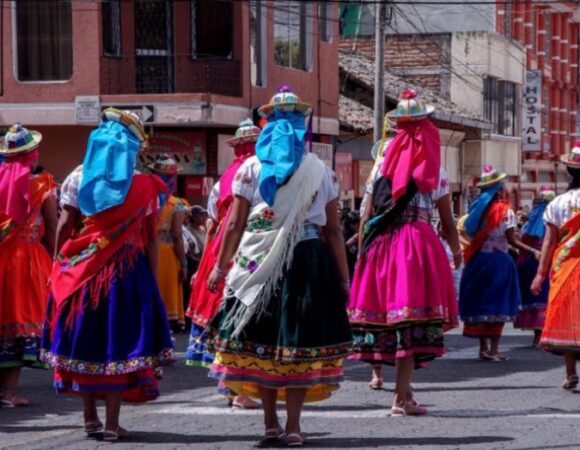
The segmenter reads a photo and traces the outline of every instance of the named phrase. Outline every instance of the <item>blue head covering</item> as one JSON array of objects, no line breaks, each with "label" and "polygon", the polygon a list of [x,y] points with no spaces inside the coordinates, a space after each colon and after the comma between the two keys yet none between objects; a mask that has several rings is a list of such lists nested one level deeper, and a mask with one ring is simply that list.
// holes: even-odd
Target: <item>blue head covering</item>
[{"label": "blue head covering", "polygon": [[543,219],[544,212],[549,202],[548,200],[537,200],[534,204],[534,206],[530,212],[528,217],[528,221],[524,225],[522,229],[522,235],[526,235],[532,237],[543,238],[545,233],[545,225]]},{"label": "blue head covering", "polygon": [[260,195],[269,206],[273,206],[278,188],[285,183],[288,179],[299,167],[304,154],[306,129],[304,115],[295,111],[290,112],[274,111],[260,135],[256,145],[256,155],[262,164],[259,183]]},{"label": "blue head covering", "polygon": [[482,220],[484,213],[498,192],[504,187],[504,183],[499,183],[483,189],[478,197],[471,205],[469,209],[469,214],[464,224],[467,234],[472,239],[476,233],[483,225]]},{"label": "blue head covering", "polygon": [[129,190],[136,164],[137,156],[142,143],[130,129],[116,121],[110,120],[101,122],[98,128],[93,131],[90,136],[83,165],[82,179],[78,194],[79,206],[82,213],[87,216],[93,215],[123,203]]}]

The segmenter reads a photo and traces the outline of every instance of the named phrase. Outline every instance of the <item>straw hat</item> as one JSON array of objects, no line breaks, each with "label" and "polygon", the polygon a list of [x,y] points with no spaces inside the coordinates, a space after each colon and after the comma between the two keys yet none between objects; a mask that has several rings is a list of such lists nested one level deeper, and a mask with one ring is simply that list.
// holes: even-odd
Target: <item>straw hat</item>
[{"label": "straw hat", "polygon": [[227,144],[232,147],[235,147],[242,144],[250,142],[256,142],[261,131],[259,127],[255,126],[252,120],[248,118],[240,123],[238,128],[235,133],[235,136],[227,141]]},{"label": "straw hat", "polygon": [[491,186],[500,182],[508,176],[506,174],[494,169],[491,165],[484,166],[480,181],[477,185],[477,187],[482,188]]},{"label": "straw hat", "polygon": [[312,111],[312,107],[309,104],[302,102],[298,96],[292,92],[290,86],[285,85],[278,88],[277,93],[273,96],[268,104],[262,106],[257,110],[261,117],[267,118],[275,112],[273,111],[280,111],[289,112],[296,111],[306,116],[310,115]]},{"label": "straw hat", "polygon": [[157,155],[154,163],[148,165],[148,168],[158,173],[168,175],[176,175],[184,169],[168,154],[160,154]]},{"label": "straw hat", "polygon": [[562,156],[561,160],[566,166],[577,169],[580,169],[580,141],[576,141],[574,147],[570,151],[570,152]]},{"label": "straw hat", "polygon": [[141,142],[147,141],[147,135],[145,132],[144,125],[138,115],[130,111],[120,110],[113,108],[107,108],[102,113],[101,118],[104,122],[109,120],[117,122],[128,128],[139,140]]},{"label": "straw hat", "polygon": [[555,191],[552,189],[548,187],[542,186],[544,187],[541,187],[536,198],[536,200],[545,201],[549,201],[553,200],[556,196]]},{"label": "straw hat", "polygon": [[42,139],[41,133],[24,128],[21,124],[17,123],[11,127],[2,139],[0,147],[0,154],[5,155],[11,155],[31,151],[37,148]]},{"label": "straw hat", "polygon": [[401,98],[398,103],[397,108],[387,113],[387,118],[395,120],[418,120],[427,117],[435,111],[435,107],[433,105],[427,104],[417,98],[417,92],[410,89],[405,89],[401,94]]}]

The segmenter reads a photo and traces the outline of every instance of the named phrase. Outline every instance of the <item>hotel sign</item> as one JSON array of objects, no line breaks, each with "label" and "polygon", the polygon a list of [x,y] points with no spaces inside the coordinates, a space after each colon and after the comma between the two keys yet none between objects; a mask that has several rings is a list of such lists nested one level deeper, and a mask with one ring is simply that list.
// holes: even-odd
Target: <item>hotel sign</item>
[{"label": "hotel sign", "polygon": [[542,104],[541,98],[542,90],[542,83],[541,72],[538,70],[527,70],[525,83],[522,97],[523,101],[522,134],[522,151],[541,151]]}]

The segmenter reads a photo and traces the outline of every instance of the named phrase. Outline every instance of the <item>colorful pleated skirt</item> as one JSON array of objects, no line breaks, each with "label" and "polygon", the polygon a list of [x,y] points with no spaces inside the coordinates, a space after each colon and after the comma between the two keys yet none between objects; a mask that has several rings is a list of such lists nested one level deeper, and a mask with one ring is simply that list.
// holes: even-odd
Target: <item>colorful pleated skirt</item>
[{"label": "colorful pleated skirt", "polygon": [[422,221],[404,224],[394,232],[377,237],[367,252],[361,256],[355,270],[348,313],[354,337],[355,350],[350,359],[360,360],[374,364],[385,364],[394,365],[399,358],[413,357],[418,366],[444,354],[443,332],[458,325],[457,302],[451,270],[444,248],[430,225]]},{"label": "colorful pleated skirt", "polygon": [[6,244],[0,244],[0,368],[28,366],[42,368],[47,367],[38,360],[43,324],[48,296],[48,281],[52,263],[48,253],[40,243],[16,239]]},{"label": "colorful pleated skirt", "polygon": [[467,337],[478,338],[496,338],[501,336],[504,323],[514,320],[518,312],[521,301],[520,286],[516,266],[509,253],[499,252],[488,253],[480,251],[469,261],[465,268],[461,279],[459,309],[461,318],[465,323],[463,335]]},{"label": "colorful pleated skirt", "polygon": [[157,273],[158,287],[165,306],[167,317],[170,323],[181,327],[185,325],[184,305],[183,296],[183,287],[179,278],[180,274],[180,262],[172,244],[161,241],[159,243],[159,253]]},{"label": "colorful pleated skirt", "polygon": [[259,398],[259,387],[278,389],[279,400],[285,401],[285,388],[307,388],[306,402],[327,399],[343,379],[343,359],[352,351],[352,337],[345,308],[346,297],[341,287],[337,269],[326,244],[320,238],[301,241],[294,250],[294,258],[281,283],[278,294],[267,303],[267,311],[259,317],[252,319],[236,338],[232,337],[235,325],[231,325],[231,317],[236,316],[244,305],[234,297],[226,298],[206,332],[208,336],[208,350],[216,354],[209,376],[221,381],[233,392]]},{"label": "colorful pleated skirt", "polygon": [[123,267],[117,271],[118,275],[111,282],[108,292],[104,293],[95,306],[91,305],[88,288],[83,298],[82,312],[75,317],[72,325],[67,324],[71,302],[60,310],[58,316],[53,320],[52,298],[49,304],[49,313],[45,326],[42,344],[42,359],[55,369],[55,387],[58,393],[94,393],[100,397],[108,393],[121,392],[125,401],[141,402],[155,399],[159,394],[158,382],[154,375],[155,368],[174,361],[173,346],[163,303],[159,294],[155,278],[143,254],[139,253],[133,263],[123,262]]}]

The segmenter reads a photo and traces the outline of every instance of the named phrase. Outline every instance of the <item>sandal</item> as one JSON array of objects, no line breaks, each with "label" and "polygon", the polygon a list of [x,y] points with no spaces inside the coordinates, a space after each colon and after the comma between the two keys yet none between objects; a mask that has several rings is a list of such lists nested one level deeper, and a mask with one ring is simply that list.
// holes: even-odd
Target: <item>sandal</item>
[{"label": "sandal", "polygon": [[509,360],[509,357],[506,356],[498,353],[499,354],[491,355],[489,356],[491,357],[490,361],[497,362],[504,362]]},{"label": "sandal", "polygon": [[290,433],[286,435],[286,440],[285,442],[287,447],[299,447],[303,446],[306,442],[306,438],[303,434],[299,433]]},{"label": "sandal", "polygon": [[231,403],[232,408],[241,409],[256,409],[260,407],[260,403],[256,402],[250,398],[245,396],[237,396],[233,399],[232,404]]},{"label": "sandal", "polygon": [[427,408],[420,406],[416,405],[409,401],[406,401],[403,406],[392,406],[391,411],[391,417],[416,416],[424,415],[428,412]]},{"label": "sandal", "polygon": [[273,445],[282,441],[286,436],[283,428],[279,426],[275,428],[266,429],[264,436],[255,446],[257,448],[265,447],[269,447]]},{"label": "sandal", "polygon": [[480,351],[479,354],[479,359],[483,361],[490,361],[494,358],[486,351]]},{"label": "sandal", "polygon": [[117,441],[120,439],[128,439],[130,436],[129,432],[119,426],[116,430],[104,430],[103,435],[103,440],[106,441]]},{"label": "sandal", "polygon": [[98,434],[102,433],[104,429],[103,424],[103,423],[97,420],[98,421],[90,421],[85,423],[84,426],[84,431],[87,437],[93,437]]},{"label": "sandal", "polygon": [[579,375],[568,375],[562,384],[562,388],[567,390],[571,390],[575,389],[578,385],[580,380],[578,376]]},{"label": "sandal", "polygon": [[29,401],[26,399],[18,396],[14,394],[7,396],[5,393],[0,399],[0,407],[8,408],[23,407],[29,406]]},{"label": "sandal", "polygon": [[381,378],[377,377],[373,377],[371,381],[368,385],[373,390],[379,390],[381,389],[383,385],[383,381]]}]

